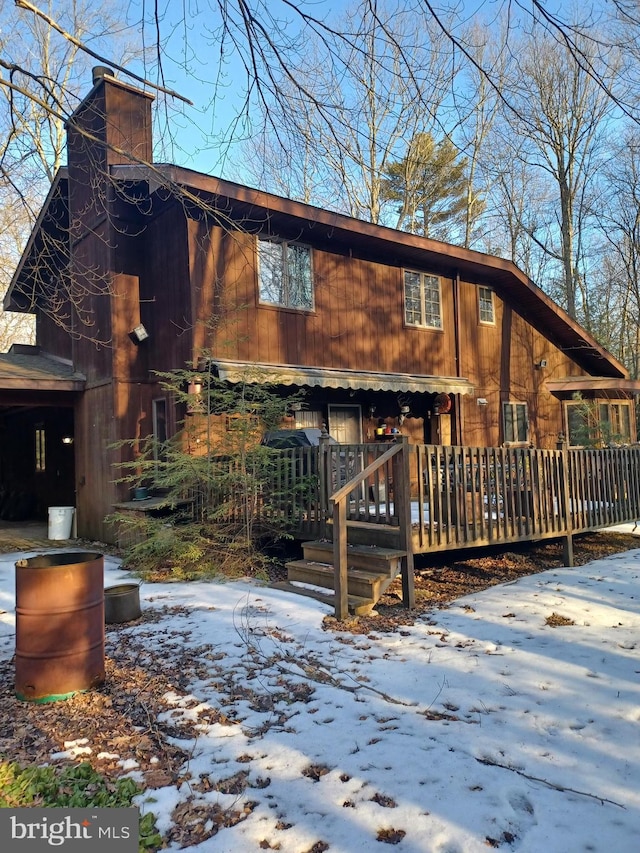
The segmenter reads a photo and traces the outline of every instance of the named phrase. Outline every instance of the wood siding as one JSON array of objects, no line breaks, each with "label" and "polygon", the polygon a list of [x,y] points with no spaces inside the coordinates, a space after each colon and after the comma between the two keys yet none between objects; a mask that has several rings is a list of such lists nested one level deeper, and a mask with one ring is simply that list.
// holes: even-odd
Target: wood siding
[{"label": "wood siding", "polygon": [[[454,438],[493,447],[502,443],[502,402],[527,402],[531,427],[530,439],[536,446],[552,448],[563,426],[561,403],[544,390],[546,378],[587,374],[567,355],[562,353],[494,292],[495,325],[478,322],[478,283],[460,282],[459,332],[459,365],[457,357],[454,297],[455,277],[441,276],[442,331],[408,326],[404,323],[403,266],[330,251],[332,246],[312,244],[315,306],[312,311],[292,310],[259,303],[256,236],[215,227],[207,231],[202,222],[189,224],[193,313],[201,322],[214,321],[210,333],[194,332],[194,349],[206,344],[219,358],[263,362],[467,378],[475,387],[475,397],[459,397],[452,425]],[[424,440],[424,424],[407,424],[402,431]],[[548,362],[545,370],[534,367],[542,358]],[[487,406],[477,406],[477,397],[487,399]],[[423,272],[438,273],[437,269],[423,268]]]},{"label": "wood siding", "polygon": [[76,408],[75,419],[77,516],[78,529],[81,536],[102,541],[111,541],[104,523],[104,519],[116,498],[116,491],[113,485],[113,464],[115,456],[111,447],[116,438],[116,422],[112,415],[113,409],[112,388],[109,384],[86,390]]},{"label": "wood siding", "polygon": [[[475,397],[461,397],[464,443],[482,446],[499,446],[504,440],[502,429],[502,402],[522,402],[527,404],[530,424],[530,441],[537,447],[550,449],[555,447],[558,435],[564,429],[561,402],[545,390],[545,380],[557,377],[587,374],[570,357],[555,346],[518,314],[514,307],[506,303],[494,292],[495,325],[483,324],[478,321],[478,285],[463,281],[461,288],[461,372],[475,387]],[[544,369],[536,366],[543,358],[548,363]],[[478,398],[486,400],[487,405],[477,405]]]},{"label": "wood siding", "polygon": [[[72,339],[68,332],[64,319],[58,322],[48,314],[40,311],[36,315],[36,339],[42,351],[66,360],[71,360],[73,354]],[[69,316],[70,311],[68,303],[61,309],[64,315]]]},{"label": "wood siding", "polygon": [[329,247],[313,245],[314,311],[293,310],[260,303],[258,293],[256,236],[239,232],[225,233],[219,228],[213,228],[206,241],[193,239],[196,255],[192,263],[202,274],[198,310],[201,316],[207,313],[201,305],[212,306],[211,295],[216,290],[216,276],[223,279],[223,292],[217,303],[219,326],[208,340],[220,357],[248,361],[344,368],[358,367],[365,370],[454,376],[456,371],[454,346],[452,281],[443,278],[443,314],[446,332],[404,326],[402,267],[379,263],[363,258],[332,254]]}]

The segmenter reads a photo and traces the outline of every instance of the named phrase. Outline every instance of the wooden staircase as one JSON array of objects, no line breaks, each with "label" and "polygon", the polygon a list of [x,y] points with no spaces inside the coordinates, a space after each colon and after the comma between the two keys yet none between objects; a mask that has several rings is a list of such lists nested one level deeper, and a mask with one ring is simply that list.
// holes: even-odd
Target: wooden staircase
[{"label": "wooden staircase", "polygon": [[[347,549],[347,564],[348,604],[350,612],[360,616],[369,615],[381,597],[401,571],[402,558],[406,556],[406,551],[395,548],[376,545],[348,544]],[[288,580],[274,585],[279,588],[311,597],[329,604],[334,604],[335,572],[333,562],[333,542],[325,540],[303,542],[303,559],[287,562]]]},{"label": "wooden staircase", "polygon": [[[287,562],[288,580],[274,586],[318,599],[333,606],[337,620],[347,619],[348,614],[367,615],[371,613],[379,599],[398,575],[402,576],[402,597],[406,607],[413,608],[415,601],[413,575],[413,555],[411,529],[410,473],[407,437],[399,436],[395,445],[387,449],[332,494],[328,486],[332,479],[319,464],[323,492],[327,491],[325,528],[327,539],[303,542],[303,559]],[[372,477],[377,486],[380,470],[391,464],[392,470],[386,469],[385,482],[392,482],[394,488],[393,517],[379,516],[373,521],[358,518],[359,495]]]}]

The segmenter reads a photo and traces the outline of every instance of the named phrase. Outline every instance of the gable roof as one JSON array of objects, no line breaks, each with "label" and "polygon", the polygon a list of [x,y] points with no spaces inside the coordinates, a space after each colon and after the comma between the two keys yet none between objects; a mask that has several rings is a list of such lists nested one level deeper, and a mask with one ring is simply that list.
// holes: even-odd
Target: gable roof
[{"label": "gable roof", "polygon": [[57,172],[35,223],[4,298],[3,310],[27,313],[35,313],[34,294],[49,261],[55,257],[68,256],[69,234],[68,187],[68,173],[66,167],[62,167]]},{"label": "gable roof", "polygon": [[[492,287],[502,299],[552,343],[593,376],[628,379],[629,374],[625,367],[523,273],[512,261],[364,221],[170,164],[152,165],[117,165],[111,167],[112,178],[128,182],[147,182],[150,194],[173,190],[182,194],[189,204],[213,210],[220,220],[232,221],[255,234],[269,226],[273,234],[311,241],[320,239],[338,253],[358,253],[389,263],[426,269],[442,275]],[[12,280],[4,302],[5,310],[33,311],[33,292],[40,274],[38,253],[58,243],[68,224],[68,178],[66,170],[61,168],[47,197]]]}]

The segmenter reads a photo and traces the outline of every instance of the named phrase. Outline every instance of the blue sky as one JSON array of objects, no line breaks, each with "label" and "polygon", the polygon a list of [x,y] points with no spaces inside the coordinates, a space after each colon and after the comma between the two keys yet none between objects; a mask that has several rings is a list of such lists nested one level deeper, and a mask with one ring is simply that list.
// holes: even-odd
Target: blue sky
[{"label": "blue sky", "polygon": [[[192,107],[170,98],[168,111],[163,109],[164,97],[158,94],[156,140],[162,140],[164,150],[157,152],[157,158],[201,171],[239,181],[247,180],[242,167],[242,141],[252,133],[251,123],[243,116],[247,79],[241,58],[233,49],[229,38],[225,39],[225,52],[221,53],[222,40],[220,34],[221,20],[219,6],[225,4],[220,0],[196,0],[166,0],[161,10],[160,37],[162,48],[162,83],[194,102]],[[287,0],[254,0],[250,4],[266,22],[270,16],[271,30],[277,32],[276,24],[281,24],[281,33],[291,37],[300,31],[300,24],[295,8],[299,6],[319,20],[335,20],[348,8],[357,9],[359,0],[306,0],[288,5]],[[157,68],[153,62],[157,33],[153,16],[153,6],[146,6],[146,0],[135,0],[128,6],[128,17],[133,37],[142,38],[152,62],[141,72],[149,79],[158,81]],[[468,24],[475,14],[490,22],[506,4],[506,0],[441,0],[433,5],[438,13],[455,6],[460,23]],[[511,7],[511,26],[530,14],[529,3]],[[386,0],[380,3],[381,8],[405,8],[420,0]],[[233,2],[227,7],[233,32],[239,3]],[[146,21],[143,33],[136,23],[143,15]],[[546,9],[555,8],[556,4],[544,2]],[[559,8],[569,15],[569,9],[561,3]]]},{"label": "blue sky", "polygon": [[[218,32],[221,22],[216,1],[207,10],[188,1],[168,0],[163,14],[161,36],[163,43],[163,84],[194,102],[192,107],[170,98],[170,119],[162,108],[163,96],[157,96],[159,122],[156,131],[156,139],[161,133],[167,147],[162,158],[196,170],[240,180],[239,168],[229,166],[230,158],[240,159],[240,142],[252,131],[246,121],[237,119],[242,112],[246,93],[246,74],[239,54],[230,50],[221,58]],[[295,12],[283,3],[276,1],[266,4],[270,14],[283,22],[283,32],[295,34],[299,29]],[[312,0],[303,5],[316,17],[321,19],[339,12],[347,4],[328,0]],[[147,21],[144,37],[148,46],[155,37],[154,23]],[[143,11],[141,6],[133,3],[129,8],[130,19],[134,20]],[[147,68],[144,75],[155,82],[157,73]]]}]

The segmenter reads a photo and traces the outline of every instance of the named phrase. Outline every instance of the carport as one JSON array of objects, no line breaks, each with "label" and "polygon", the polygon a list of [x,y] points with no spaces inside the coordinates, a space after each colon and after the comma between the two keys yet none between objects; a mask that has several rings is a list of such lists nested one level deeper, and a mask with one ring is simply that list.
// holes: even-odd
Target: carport
[{"label": "carport", "polygon": [[42,520],[46,518],[48,506],[75,506],[75,467],[74,412],[85,386],[85,377],[75,372],[70,362],[44,354],[38,346],[14,344],[8,352],[0,354],[0,521]]}]

